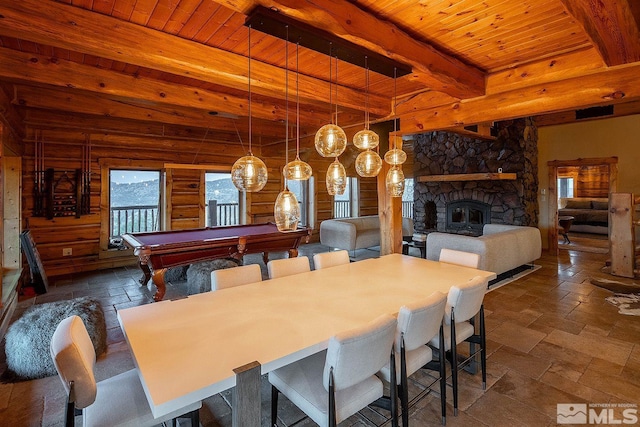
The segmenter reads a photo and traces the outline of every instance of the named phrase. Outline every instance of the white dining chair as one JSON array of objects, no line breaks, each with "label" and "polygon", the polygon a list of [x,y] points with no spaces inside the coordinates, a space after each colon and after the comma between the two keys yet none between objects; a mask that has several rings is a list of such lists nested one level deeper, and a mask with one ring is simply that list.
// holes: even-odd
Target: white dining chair
[{"label": "white dining chair", "polygon": [[267,263],[268,274],[270,279],[292,275],[311,271],[310,270],[310,265],[308,257],[304,256],[297,257],[272,260]]},{"label": "white dining chair", "polygon": [[65,418],[65,427],[74,426],[76,409],[82,411],[83,427],[98,426],[154,426],[178,417],[191,417],[191,425],[198,426],[201,402],[195,403],[161,417],[154,419],[146,398],[137,370],[133,369],[96,383],[94,372],[96,357],[93,345],[83,322],[79,316],[71,316],[61,321],[54,332],[50,345],[50,351],[57,371],[67,393],[67,404]]},{"label": "white dining chair", "polygon": [[243,285],[256,282],[262,281],[262,273],[259,264],[250,264],[247,265],[224,269],[214,270],[211,273],[211,287],[212,291]]},{"label": "white dining chair", "polygon": [[442,247],[439,257],[439,261],[462,266],[474,268],[478,268],[480,259],[479,254],[443,248]]},{"label": "white dining chair", "polygon": [[[480,276],[477,276],[467,282],[450,288],[445,308],[443,337],[435,337],[430,341],[430,345],[439,349],[443,347],[451,364],[453,396],[454,415],[457,415],[458,403],[458,370],[470,363],[478,353],[480,354],[483,389],[486,389],[486,336],[484,316],[483,301],[487,288],[487,279]],[[457,346],[465,341],[480,347],[477,351],[470,352],[470,356],[463,360],[458,360]],[[476,332],[475,317],[479,318],[479,328]]]},{"label": "white dining chair", "polygon": [[313,258],[314,266],[316,270],[350,263],[349,254],[347,250],[340,250],[338,251],[334,251],[314,254]]},{"label": "white dining chair", "polygon": [[366,325],[337,334],[329,340],[328,349],[270,372],[267,377],[272,385],[271,425],[276,426],[277,416],[278,393],[280,392],[321,427],[332,427],[383,396],[383,382],[375,375],[389,360],[392,350],[397,321],[392,315],[383,315]]},{"label": "white dining chair", "polygon": [[[408,377],[424,367],[437,370],[439,374],[442,421],[444,426],[446,420],[446,379],[444,357],[444,352],[442,350],[437,363],[429,364],[434,360],[432,350],[427,344],[434,338],[443,333],[443,320],[447,296],[440,292],[435,292],[427,298],[401,307],[397,319],[397,327],[395,335],[396,367],[396,382],[401,403],[402,423],[403,427],[408,427]],[[380,376],[391,385],[391,373],[389,362],[380,370]]]}]

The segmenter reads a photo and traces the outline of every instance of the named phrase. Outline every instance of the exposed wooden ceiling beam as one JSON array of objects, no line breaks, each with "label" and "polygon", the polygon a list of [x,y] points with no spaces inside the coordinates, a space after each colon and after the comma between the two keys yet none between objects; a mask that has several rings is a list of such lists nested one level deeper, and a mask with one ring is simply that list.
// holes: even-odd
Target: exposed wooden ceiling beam
[{"label": "exposed wooden ceiling beam", "polygon": [[433,108],[426,104],[422,108],[418,105],[414,105],[415,109],[400,116],[401,134],[411,134],[479,123],[510,119],[573,109],[640,100],[640,87],[637,83],[640,72],[640,61],[638,63],[620,66],[581,76],[542,84],[538,84],[515,90],[465,100]]},{"label": "exposed wooden ceiling beam", "polygon": [[[54,1],[22,0],[18,2],[2,0],[0,4],[0,34],[79,52],[197,79],[242,90],[247,89],[247,77],[237,71],[248,69],[246,57],[103,15]],[[282,98],[284,94],[284,71],[278,67],[252,60],[252,90],[257,94]],[[328,102],[328,82],[300,74],[300,98],[302,102],[315,101]],[[341,86],[338,103],[345,107],[362,110],[366,99],[364,91]],[[369,94],[369,109],[371,114],[383,116],[389,114],[390,104],[387,98]],[[291,73],[289,85],[294,88],[295,76]]]},{"label": "exposed wooden ceiling beam", "polygon": [[[558,113],[546,114],[535,116],[535,120],[538,127],[556,125],[594,120],[597,120],[605,117],[598,117],[576,120],[576,110],[570,110]],[[607,117],[621,117],[623,116],[640,114],[640,100],[630,102],[615,104],[613,114]]]},{"label": "exposed wooden ceiling beam", "polygon": [[245,15],[257,4],[272,9],[276,9],[283,14],[311,26],[318,27],[341,38],[402,63],[410,65],[413,69],[414,78],[429,88],[460,98],[474,97],[484,94],[484,72],[466,64],[451,56],[441,52],[429,45],[417,40],[390,22],[379,19],[349,2],[332,0],[214,0]]},{"label": "exposed wooden ceiling beam", "polygon": [[[96,115],[106,117],[114,117],[146,121],[151,121],[212,129],[221,132],[227,132],[233,135],[236,141],[238,132],[243,138],[247,138],[248,128],[246,118],[234,119],[211,116],[206,111],[181,107],[155,106],[137,104],[133,101],[120,98],[93,94],[81,91],[73,92],[46,88],[26,86],[17,86],[13,103],[21,106]],[[284,124],[254,120],[252,126],[254,137],[264,136],[265,138],[278,140],[284,138]]]},{"label": "exposed wooden ceiling beam", "polygon": [[637,21],[630,6],[630,2],[635,0],[561,0],[568,11],[581,25],[608,66],[613,66],[640,61],[640,32]]},{"label": "exposed wooden ceiling beam", "polygon": [[[79,89],[107,95],[112,95],[143,100],[156,105],[173,105],[241,116],[248,116],[248,99],[219,92],[214,92],[195,87],[165,82],[149,78],[134,76],[46,56],[20,52],[5,48],[0,48],[0,77],[16,82],[45,84],[70,89]],[[261,100],[254,96],[252,100],[252,117],[268,120],[285,121],[285,102],[269,102]],[[300,114],[301,122],[311,125],[322,126],[326,120],[321,119],[329,113],[319,112],[312,105],[301,105]]]}]

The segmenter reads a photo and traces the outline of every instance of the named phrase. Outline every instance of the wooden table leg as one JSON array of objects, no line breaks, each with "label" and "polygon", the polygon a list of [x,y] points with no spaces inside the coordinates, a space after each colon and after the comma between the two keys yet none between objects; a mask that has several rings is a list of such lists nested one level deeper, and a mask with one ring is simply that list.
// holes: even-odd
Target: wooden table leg
[{"label": "wooden table leg", "polygon": [[289,258],[294,258],[298,256],[298,250],[297,248],[293,248],[288,250]]},{"label": "wooden table leg", "polygon": [[151,271],[148,265],[148,264],[138,261],[138,265],[141,270],[142,270],[143,274],[143,276],[139,279],[139,283],[144,286],[146,285],[151,278]]},{"label": "wooden table leg", "polygon": [[158,269],[153,271],[153,276],[152,274],[153,281],[157,288],[157,290],[153,297],[155,301],[160,301],[163,299],[166,292],[166,285],[164,277],[165,273],[167,269]]},{"label": "wooden table leg", "polygon": [[261,365],[256,361],[234,369],[236,376],[236,385],[233,390],[232,397],[233,406],[232,411],[232,427],[261,427],[261,396],[260,389]]}]

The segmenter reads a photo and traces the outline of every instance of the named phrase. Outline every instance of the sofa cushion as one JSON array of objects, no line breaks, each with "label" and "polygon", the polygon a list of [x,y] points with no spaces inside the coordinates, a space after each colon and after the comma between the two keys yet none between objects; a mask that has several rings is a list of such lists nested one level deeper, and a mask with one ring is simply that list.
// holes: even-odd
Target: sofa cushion
[{"label": "sofa cushion", "polygon": [[608,210],[609,206],[608,202],[592,201],[591,204],[592,204],[592,208],[598,210]]},{"label": "sofa cushion", "polygon": [[567,200],[565,208],[568,209],[591,209],[591,204],[592,202],[588,200],[578,200],[570,199],[568,200]]}]

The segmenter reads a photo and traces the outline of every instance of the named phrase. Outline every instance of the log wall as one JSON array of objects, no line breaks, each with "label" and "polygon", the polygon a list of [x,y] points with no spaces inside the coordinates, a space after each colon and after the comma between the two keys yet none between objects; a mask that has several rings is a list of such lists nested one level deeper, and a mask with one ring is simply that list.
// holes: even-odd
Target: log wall
[{"label": "log wall", "polygon": [[609,189],[609,177],[610,171],[608,163],[600,165],[572,166],[558,168],[558,177],[574,177],[574,197],[600,198],[604,198],[608,197]]},{"label": "log wall", "polygon": [[[108,167],[160,170],[165,170],[164,198],[167,202],[164,208],[165,229],[180,229],[204,226],[205,216],[204,195],[204,173],[206,169],[195,165],[216,165],[220,171],[229,170],[234,161],[246,152],[239,142],[220,141],[207,135],[206,130],[85,116],[72,116],[62,113],[29,110],[25,117],[26,129],[24,140],[22,205],[24,225],[30,227],[48,275],[53,276],[131,264],[137,260],[127,251],[107,251],[108,233]],[[42,141],[43,147],[44,169],[52,168],[63,171],[74,171],[82,167],[83,148],[90,140],[91,156],[90,213],[79,217],[58,217],[51,219],[34,216],[35,149],[36,141]],[[247,194],[247,217],[250,222],[272,221],[274,201],[282,187],[280,171],[284,163],[282,154],[263,155],[254,145],[254,154],[262,157],[269,169],[269,181],[261,192]],[[315,203],[313,240],[317,241],[320,222],[333,216],[333,198],[327,194],[324,181],[327,167],[333,159],[324,159],[315,153],[308,153],[307,160],[314,169],[315,184],[314,189]],[[370,182],[363,180],[360,190],[360,215],[377,214],[377,204],[375,178]],[[72,248],[72,256],[62,256],[65,248]]]}]

